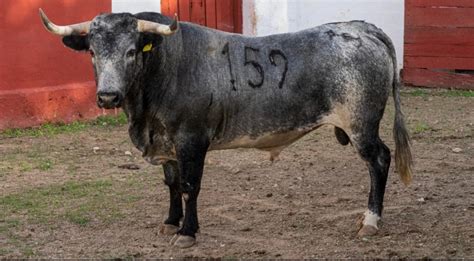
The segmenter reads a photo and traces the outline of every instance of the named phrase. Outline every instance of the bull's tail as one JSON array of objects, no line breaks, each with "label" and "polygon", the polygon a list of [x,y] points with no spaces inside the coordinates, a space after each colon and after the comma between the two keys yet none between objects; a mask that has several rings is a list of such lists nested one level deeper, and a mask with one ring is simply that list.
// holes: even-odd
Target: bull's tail
[{"label": "bull's tail", "polygon": [[[403,114],[401,110],[400,99],[400,82],[397,70],[395,74],[393,86],[393,95],[395,107],[395,115],[393,131],[393,135],[396,147],[395,151],[395,155],[396,167],[399,173],[401,179],[405,185],[409,185],[412,179],[412,171],[413,161],[410,146],[410,141],[407,129],[406,128]],[[396,70],[396,63],[395,68]]]},{"label": "bull's tail", "polygon": [[376,29],[371,33],[374,33],[378,39],[382,41],[386,45],[392,59],[394,71],[393,84],[392,89],[395,108],[395,115],[393,131],[393,135],[396,147],[395,152],[396,167],[401,179],[405,185],[409,185],[412,179],[412,173],[413,161],[410,146],[410,139],[405,124],[400,102],[400,79],[397,67],[397,62],[395,49],[393,44],[389,37],[380,29]]}]

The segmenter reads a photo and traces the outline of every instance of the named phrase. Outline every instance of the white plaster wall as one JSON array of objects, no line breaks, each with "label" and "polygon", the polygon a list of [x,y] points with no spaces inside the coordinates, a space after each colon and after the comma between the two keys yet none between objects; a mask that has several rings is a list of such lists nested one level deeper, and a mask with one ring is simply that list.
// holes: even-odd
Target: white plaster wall
[{"label": "white plaster wall", "polygon": [[258,21],[256,31],[257,35],[265,35],[282,32],[288,32],[290,28],[290,24],[288,23],[288,19],[292,16],[288,7],[288,2],[279,0],[267,0],[265,1],[255,1],[255,8],[256,12],[257,20]]},{"label": "white plaster wall", "polygon": [[161,10],[161,1],[159,0],[112,0],[112,12],[118,13],[119,12],[124,12],[135,13],[147,11],[158,12],[162,11]]},{"label": "white plaster wall", "polygon": [[244,34],[261,36],[270,34],[286,32],[292,32],[330,22],[354,20],[363,20],[372,23],[381,28],[390,36],[396,48],[399,69],[403,66],[404,13],[404,0],[243,0],[243,30]]},{"label": "white plaster wall", "polygon": [[257,35],[256,28],[257,28],[256,24],[257,20],[256,21],[255,4],[255,0],[243,0],[242,2],[243,30],[243,34],[246,35]]}]

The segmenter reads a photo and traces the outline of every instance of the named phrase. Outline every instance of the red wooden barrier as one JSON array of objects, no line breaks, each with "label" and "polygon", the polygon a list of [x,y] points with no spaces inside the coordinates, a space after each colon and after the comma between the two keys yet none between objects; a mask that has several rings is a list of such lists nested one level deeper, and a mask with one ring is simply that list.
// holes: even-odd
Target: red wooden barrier
[{"label": "red wooden barrier", "polygon": [[406,84],[419,86],[470,89],[474,89],[474,1],[470,0],[405,0],[405,7],[406,11],[405,18],[405,50],[403,80]]},{"label": "red wooden barrier", "polygon": [[50,18],[59,24],[80,22],[92,18],[102,12],[110,12],[111,6],[111,0],[71,0],[67,1],[37,0],[0,0],[0,129],[19,127],[28,127],[51,121],[62,121],[67,122],[83,118],[93,118],[101,112],[95,104],[95,87],[92,67],[89,55],[85,54],[80,54],[64,47],[60,37],[52,35],[46,31],[40,21],[37,8],[42,7]]},{"label": "red wooden barrier", "polygon": [[205,4],[206,20],[206,26],[210,27],[211,28],[217,28],[217,24],[216,7],[216,1],[219,1],[217,0],[206,0]]},{"label": "red wooden barrier", "polygon": [[161,9],[163,14],[172,17],[176,12],[178,15],[180,20],[187,21],[228,32],[242,33],[242,0],[161,0]]}]

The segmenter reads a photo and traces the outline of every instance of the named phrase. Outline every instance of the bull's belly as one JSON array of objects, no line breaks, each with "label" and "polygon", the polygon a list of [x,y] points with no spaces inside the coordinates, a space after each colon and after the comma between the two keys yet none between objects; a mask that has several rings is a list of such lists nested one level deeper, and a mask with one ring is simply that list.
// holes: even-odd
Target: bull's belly
[{"label": "bull's belly", "polygon": [[248,148],[253,148],[270,152],[270,161],[276,159],[282,150],[319,126],[311,126],[313,127],[303,128],[299,129],[285,132],[272,132],[264,133],[260,135],[256,136],[246,135],[236,137],[222,141],[216,141],[211,143],[209,150],[223,150],[227,149]]},{"label": "bull's belly", "polygon": [[259,135],[243,135],[230,138],[223,138],[223,139],[211,142],[209,150],[218,150],[244,148],[253,148],[268,151],[270,152],[270,160],[272,160],[278,156],[282,150],[296,141],[308,133],[318,128],[323,125],[329,124],[341,128],[349,135],[351,134],[350,123],[350,113],[346,106],[342,106],[341,104],[337,104],[328,112],[323,114],[313,123],[306,126],[303,126],[291,131],[282,131],[280,130],[272,132],[263,133]]},{"label": "bull's belly", "polygon": [[[346,107],[339,105],[335,105],[330,112],[324,114],[314,123],[291,130],[286,131],[281,130],[263,133],[259,135],[241,135],[233,137],[224,136],[222,139],[211,141],[208,151],[244,148],[252,148],[270,152],[270,160],[277,158],[281,151],[305,135],[323,125],[328,124],[341,128],[350,136],[351,130],[349,126],[350,120],[350,113]],[[143,156],[145,160],[154,165],[158,165],[163,164],[169,161],[177,161],[174,144],[169,144],[168,149],[164,150],[163,146],[156,144],[145,149]],[[160,140],[157,136],[156,140]]]},{"label": "bull's belly", "polygon": [[[309,129],[302,129],[281,133],[267,133],[254,137],[248,135],[246,136],[240,136],[225,142],[221,142],[217,141],[211,144],[208,150],[210,151],[215,150],[219,150],[243,148],[253,148],[270,152],[270,160],[272,161],[277,158],[281,151],[288,146],[315,128],[311,128]],[[170,161],[177,161],[175,153],[167,153],[155,149],[152,153],[143,152],[143,158],[149,163],[153,165],[160,165]]]}]

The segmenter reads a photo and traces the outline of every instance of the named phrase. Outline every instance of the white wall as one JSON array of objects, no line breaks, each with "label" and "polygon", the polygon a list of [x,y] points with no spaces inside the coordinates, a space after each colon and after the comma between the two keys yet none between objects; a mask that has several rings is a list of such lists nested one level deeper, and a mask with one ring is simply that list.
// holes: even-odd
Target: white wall
[{"label": "white wall", "polygon": [[275,33],[288,32],[292,32],[322,24],[332,22],[354,20],[363,20],[372,23],[381,28],[390,36],[396,48],[399,68],[403,66],[404,13],[404,0],[243,0],[243,17],[244,23],[243,28],[244,34],[261,36]]},{"label": "white wall", "polygon": [[161,1],[159,0],[112,0],[112,12],[118,13],[119,12],[124,12],[135,13],[147,11],[158,12],[162,11],[161,10]]}]

